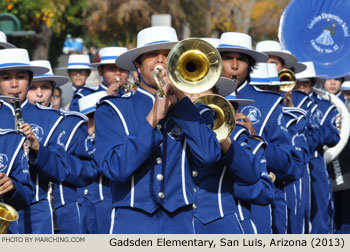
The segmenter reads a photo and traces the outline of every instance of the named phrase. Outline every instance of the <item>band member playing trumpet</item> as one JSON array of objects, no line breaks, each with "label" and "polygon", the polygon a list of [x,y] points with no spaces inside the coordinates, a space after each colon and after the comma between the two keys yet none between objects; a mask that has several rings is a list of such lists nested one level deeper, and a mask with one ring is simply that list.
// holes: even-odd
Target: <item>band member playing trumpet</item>
[{"label": "band member playing trumpet", "polygon": [[[219,143],[213,131],[206,126],[213,120],[212,110],[207,109],[201,114],[202,106],[195,106],[169,79],[169,73],[165,70],[169,51],[178,41],[174,28],[158,26],[144,29],[139,32],[137,38],[137,48],[128,51],[117,58],[116,64],[124,69],[137,70],[141,81],[141,85],[133,95],[128,97],[109,97],[102,99],[95,113],[96,137],[96,156],[103,174],[111,180],[112,188],[112,203],[113,209],[112,216],[111,233],[194,233],[193,224],[193,210],[196,206],[194,200],[195,196],[193,179],[202,171],[192,171],[191,166],[202,167],[207,167],[219,160],[221,152]],[[161,98],[152,74],[156,66],[160,66],[164,69],[160,73],[165,84],[162,88],[166,96]]]},{"label": "band member playing trumpet", "polygon": [[[265,152],[268,170],[276,175],[276,181],[281,180],[289,175],[294,166],[300,165],[301,159],[294,150],[287,132],[283,118],[279,119],[282,114],[282,98],[280,95],[260,90],[249,85],[250,79],[249,75],[253,68],[256,62],[265,62],[269,59],[265,54],[252,50],[251,36],[240,33],[228,33],[221,34],[220,42],[218,49],[221,54],[223,61],[223,70],[222,75],[228,78],[237,77],[238,86],[237,93],[239,98],[254,99],[255,103],[251,105],[241,107],[240,111],[251,121],[258,136],[262,137],[267,141],[268,145]],[[272,233],[270,208],[252,205],[252,217],[257,227],[258,233]]]},{"label": "band member playing trumpet", "polygon": [[[106,47],[101,49],[99,53],[100,55],[100,62],[90,64],[91,67],[98,69],[99,74],[102,79],[102,82],[96,90],[95,92],[102,91],[106,91],[108,95],[122,95],[125,93],[123,88],[125,83],[128,81],[129,71],[121,68],[115,64],[115,61],[119,56],[127,51],[127,47]],[[80,93],[85,96],[89,94],[83,89]]]}]

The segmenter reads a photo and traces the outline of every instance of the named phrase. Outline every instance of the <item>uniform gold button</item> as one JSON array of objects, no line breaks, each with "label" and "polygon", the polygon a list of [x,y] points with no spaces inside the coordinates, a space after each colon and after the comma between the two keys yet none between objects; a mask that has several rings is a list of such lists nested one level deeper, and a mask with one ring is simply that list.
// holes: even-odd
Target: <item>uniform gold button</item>
[{"label": "uniform gold button", "polygon": [[165,197],[164,193],[163,192],[159,192],[158,195],[159,198],[162,199]]},{"label": "uniform gold button", "polygon": [[195,209],[197,207],[196,204],[192,204],[193,209]]},{"label": "uniform gold button", "polygon": [[195,177],[199,174],[198,173],[197,171],[192,171],[192,176]]},{"label": "uniform gold button", "polygon": [[160,130],[161,130],[162,126],[159,124],[158,123],[156,127]]},{"label": "uniform gold button", "polygon": [[161,174],[157,174],[157,179],[158,181],[162,181],[163,179],[163,175]]},{"label": "uniform gold button", "polygon": [[156,157],[156,162],[157,164],[161,164],[162,162],[162,158],[158,157],[157,159]]},{"label": "uniform gold button", "polygon": [[87,195],[88,193],[88,189],[85,189],[84,191],[84,195]]},{"label": "uniform gold button", "polygon": [[195,188],[192,189],[194,190],[192,191],[197,192],[197,189]]}]

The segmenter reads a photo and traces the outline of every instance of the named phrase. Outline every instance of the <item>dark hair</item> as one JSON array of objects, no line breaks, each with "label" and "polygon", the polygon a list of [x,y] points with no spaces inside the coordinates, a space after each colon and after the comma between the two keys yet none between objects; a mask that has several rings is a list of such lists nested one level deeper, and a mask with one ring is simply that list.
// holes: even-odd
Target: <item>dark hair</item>
[{"label": "dark hair", "polygon": [[55,87],[54,90],[59,90],[57,91],[61,94],[59,95],[62,96],[62,89],[59,87]]}]

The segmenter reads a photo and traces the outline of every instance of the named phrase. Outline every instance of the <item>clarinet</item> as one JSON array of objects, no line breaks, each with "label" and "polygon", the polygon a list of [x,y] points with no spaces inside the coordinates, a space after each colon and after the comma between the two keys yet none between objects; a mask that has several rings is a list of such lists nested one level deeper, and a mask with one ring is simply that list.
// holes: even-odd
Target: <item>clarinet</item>
[{"label": "clarinet", "polygon": [[[14,103],[15,115],[15,129],[19,131],[20,131],[20,127],[24,122],[22,115],[21,105],[19,99],[15,99]],[[29,158],[29,143],[27,139],[25,142],[25,146],[24,151],[28,162]],[[18,96],[15,97],[18,98]]]}]

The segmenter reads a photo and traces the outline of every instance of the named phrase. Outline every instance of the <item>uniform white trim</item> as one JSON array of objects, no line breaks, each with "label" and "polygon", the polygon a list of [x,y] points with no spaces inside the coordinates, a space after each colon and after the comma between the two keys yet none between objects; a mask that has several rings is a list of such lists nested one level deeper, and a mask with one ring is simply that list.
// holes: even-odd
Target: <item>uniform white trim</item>
[{"label": "uniform white trim", "polygon": [[13,116],[15,114],[15,110],[14,110],[13,106],[12,106],[8,103],[4,101],[1,101],[1,103],[11,109]]},{"label": "uniform white trim", "polygon": [[9,167],[6,173],[6,174],[8,177],[10,173],[14,162],[18,154],[18,151],[19,153],[21,147],[22,147],[25,140],[25,136],[24,138],[23,136],[15,151],[10,162]]},{"label": "uniform white trim", "polygon": [[300,108],[309,97],[307,96],[305,96],[300,102],[300,103],[296,106]]},{"label": "uniform white trim", "polygon": [[202,109],[199,113],[201,116],[204,112],[208,111],[210,112],[212,111],[208,108],[206,108]]},{"label": "uniform white trim", "polygon": [[239,136],[245,131],[247,130],[243,128],[241,129],[234,135],[233,140],[236,141]]},{"label": "uniform white trim", "polygon": [[104,200],[103,192],[103,188],[102,185],[103,179],[102,175],[100,175],[99,182],[99,189],[100,199],[103,200]]},{"label": "uniform white trim", "polygon": [[54,131],[58,125],[64,117],[62,116],[60,116],[52,127],[49,133],[46,138],[44,143],[43,146],[46,146],[48,142]]},{"label": "uniform white trim", "polygon": [[218,187],[218,203],[220,215],[222,217],[224,217],[223,208],[222,210],[222,205],[221,192],[223,180],[227,167],[225,165],[224,167],[221,174]]},{"label": "uniform white trim", "polygon": [[130,195],[131,193],[130,198],[130,206],[133,207],[134,207],[134,193],[135,195],[134,188],[134,175],[132,175],[131,180],[131,184]]},{"label": "uniform white trim", "polygon": [[186,192],[186,188],[185,173],[185,162],[186,152],[187,140],[185,136],[184,140],[182,152],[181,163],[181,167],[182,185],[182,189],[184,200],[187,206],[189,203]]},{"label": "uniform white trim", "polygon": [[145,90],[141,88],[137,88],[137,92],[138,91],[148,96],[152,99],[154,105],[155,99],[155,98],[152,94]]},{"label": "uniform white trim", "polygon": [[35,192],[36,190],[35,197],[36,201],[39,201],[39,174],[36,174],[36,181]]},{"label": "uniform white trim", "polygon": [[264,143],[265,142],[260,142],[255,148],[253,152],[253,155],[255,155],[258,150]]},{"label": "uniform white trim", "polygon": [[113,208],[111,214],[111,221],[109,234],[113,234],[114,223],[115,215],[115,208]]},{"label": "uniform white trim", "polygon": [[239,199],[237,202],[237,206],[241,221],[244,221],[244,217],[242,209],[241,202]]},{"label": "uniform white trim", "polygon": [[54,234],[54,228],[53,213],[53,208],[49,199],[46,199],[48,203],[50,211],[51,227],[51,233]]},{"label": "uniform white trim", "polygon": [[261,127],[259,132],[259,136],[261,136],[265,126],[272,113],[277,106],[281,101],[283,98],[281,97],[280,96],[270,110],[265,119]]},{"label": "uniform white trim", "polygon": [[119,117],[122,122],[126,135],[129,135],[129,131],[125,120],[122,114],[118,108],[111,102],[112,101],[107,100],[102,101],[105,102],[109,104],[116,112],[119,116]]},{"label": "uniform white trim", "polygon": [[331,106],[330,106],[328,110],[326,112],[320,123],[320,124],[322,127],[324,123],[326,118],[331,111],[332,109],[337,108],[333,105]]}]

